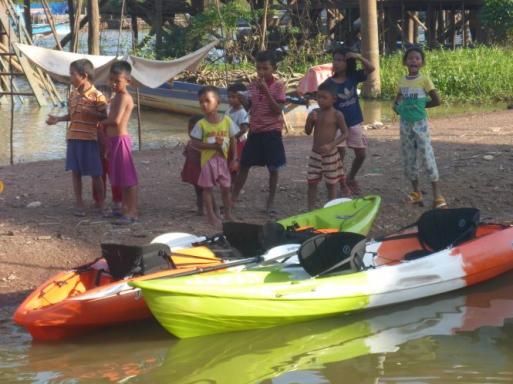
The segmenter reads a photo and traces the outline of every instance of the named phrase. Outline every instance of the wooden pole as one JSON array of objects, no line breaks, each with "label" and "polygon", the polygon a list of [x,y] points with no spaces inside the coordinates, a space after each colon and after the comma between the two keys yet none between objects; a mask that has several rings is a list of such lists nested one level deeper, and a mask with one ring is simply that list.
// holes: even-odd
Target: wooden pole
[{"label": "wooden pole", "polygon": [[[84,0],[77,0],[77,4],[75,12],[75,22],[74,29],[73,27],[74,32],[71,50],[73,52],[77,52],[78,48],[80,29],[81,28],[80,24],[80,19],[83,1]],[[64,46],[65,45],[61,40],[61,44]]]},{"label": "wooden pole", "polygon": [[453,50],[456,48],[456,34],[457,30],[456,21],[456,10],[453,6],[453,8],[451,12],[451,22],[450,20],[451,26],[451,46]]},{"label": "wooden pole", "polygon": [[[10,93],[11,108],[10,113],[11,111],[10,132],[10,164],[13,165],[14,163],[14,147],[13,143],[14,135],[14,86],[13,79],[14,77],[11,73],[10,78],[10,89],[11,95]],[[9,70],[12,74],[13,70],[13,66],[12,64],[13,54],[12,56],[13,50],[11,44],[11,32],[12,28],[8,27],[8,35],[9,59]]]},{"label": "wooden pole", "polygon": [[[75,25],[76,27],[78,23],[78,29],[82,28],[88,23],[89,19],[88,15],[85,15],[81,20],[80,18],[80,14],[81,14],[77,6],[74,13],[74,20],[73,27],[70,28],[71,30],[60,42],[63,47],[67,45],[69,42],[73,40],[73,36],[75,36],[74,32],[74,27]],[[100,10],[109,0],[100,0],[99,6]],[[77,32],[77,37],[78,35],[78,30]],[[71,24],[71,20],[70,18],[70,22]]]},{"label": "wooden pole", "polygon": [[380,74],[379,51],[378,27],[377,18],[377,5],[376,0],[359,0],[360,9],[362,44],[362,55],[368,59],[372,63],[376,70],[370,74],[364,84],[362,92],[362,97],[375,98],[381,94]]},{"label": "wooden pole", "polygon": [[260,51],[262,51],[266,49],[267,43],[266,35],[267,31],[267,22],[268,14],[269,0],[265,0],[264,3],[264,11],[261,24],[261,28],[260,47]]},{"label": "wooden pole", "polygon": [[98,0],[87,0],[87,13],[89,17],[88,38],[88,54],[99,55],[100,53],[100,44],[99,40],[100,34],[100,20],[99,5]]},{"label": "wooden pole", "polygon": [[[74,35],[75,17],[75,7],[74,0],[67,0],[68,8],[68,12],[70,31],[70,35],[72,36]],[[66,44],[63,44],[63,40],[61,40],[61,46],[63,46]]]},{"label": "wooden pole", "polygon": [[416,43],[415,38],[415,28],[416,24],[414,20],[412,15],[408,11],[408,22],[407,35],[407,39],[408,43],[412,44]]},{"label": "wooden pole", "polygon": [[405,7],[404,2],[405,1],[401,0],[400,4],[401,6],[401,24],[400,22],[401,30],[401,45],[404,50],[406,40],[405,31],[406,30],[405,25]]},{"label": "wooden pole", "polygon": [[120,24],[119,28],[117,45],[116,50],[116,56],[120,55],[119,54],[121,41],[121,37],[123,25],[125,9],[125,0],[123,0],[122,3],[122,5],[120,17]]},{"label": "wooden pole", "polygon": [[52,33],[53,36],[56,42],[57,48],[62,51],[63,49],[60,43],[55,26],[53,15],[51,13],[50,7],[47,1],[45,0],[41,0],[44,12],[51,29]]},{"label": "wooden pole", "polygon": [[137,15],[133,13],[131,15],[131,20],[132,40],[132,51],[134,52],[136,51],[139,38],[138,29],[137,19]]},{"label": "wooden pole", "polygon": [[31,39],[32,37],[32,20],[30,11],[31,5],[31,0],[24,0],[24,15],[25,27]]},{"label": "wooden pole", "polygon": [[467,45],[467,32],[466,27],[467,29],[466,16],[465,5],[465,1],[463,0],[462,3],[462,11],[461,15],[462,19],[462,41],[463,47],[466,47]]},{"label": "wooden pole", "polygon": [[162,14],[163,10],[162,5],[162,0],[154,0],[154,4],[155,8],[154,13],[154,23],[153,27],[155,28],[156,44],[155,43],[156,55],[157,59],[161,59],[163,41],[162,38]]},{"label": "wooden pole", "polygon": [[136,90],[137,113],[138,129],[138,150],[141,151],[142,147],[142,142],[141,123],[141,119],[140,102],[140,98],[139,87],[137,87]]}]

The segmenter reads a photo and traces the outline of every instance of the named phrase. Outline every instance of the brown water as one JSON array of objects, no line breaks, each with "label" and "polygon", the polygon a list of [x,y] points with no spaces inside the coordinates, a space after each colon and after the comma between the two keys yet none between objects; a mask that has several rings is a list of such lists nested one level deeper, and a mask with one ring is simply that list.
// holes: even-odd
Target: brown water
[{"label": "brown water", "polygon": [[[62,107],[38,107],[32,103],[25,105],[16,105],[14,113],[14,163],[64,158],[65,154],[65,131],[66,127],[64,123],[54,126],[47,126],[45,121],[48,114],[66,114],[66,109]],[[142,139],[142,148],[174,147],[181,141],[186,140],[187,117],[166,112],[147,109],[143,109],[141,113]],[[480,112],[497,110],[506,108],[501,103],[492,105],[459,105],[443,106],[430,111],[430,117],[437,117],[461,115],[473,112]],[[9,163],[10,111],[10,105],[0,105],[0,165]],[[389,102],[362,102],[365,121],[369,123],[380,121],[387,123],[394,119]],[[137,124],[137,117],[134,111],[129,127],[136,148],[138,147]]]},{"label": "brown water", "polygon": [[45,344],[32,342],[30,336],[9,321],[13,308],[0,308],[0,382],[5,383],[208,383],[230,384],[249,383],[281,384],[368,383],[513,383],[513,273],[509,273],[490,282],[448,294],[364,313],[268,329],[180,340],[173,338],[152,321],[106,330],[77,340]]}]

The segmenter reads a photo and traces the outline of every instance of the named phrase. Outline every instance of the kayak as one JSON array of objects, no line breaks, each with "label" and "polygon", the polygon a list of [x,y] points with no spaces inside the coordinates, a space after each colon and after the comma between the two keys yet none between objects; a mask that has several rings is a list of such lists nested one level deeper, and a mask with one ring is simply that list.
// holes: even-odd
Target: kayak
[{"label": "kayak", "polygon": [[[156,238],[157,243],[165,242],[172,252],[172,259],[176,268],[170,268],[161,271],[125,278],[121,275],[115,278],[105,259],[100,259],[86,266],[67,271],[60,272],[41,285],[28,296],[17,309],[13,318],[16,323],[26,328],[35,340],[55,340],[73,337],[98,328],[121,323],[141,320],[152,316],[141,296],[139,289],[128,285],[128,283],[185,274],[192,274],[211,269],[220,269],[229,267],[206,246],[192,247],[192,243],[206,239],[187,234],[171,233]],[[368,232],[379,210],[380,196],[369,196],[364,198],[356,199],[288,218],[278,221],[284,226],[311,226],[315,227],[359,231],[364,235]]]},{"label": "kayak", "polygon": [[116,280],[111,276],[106,260],[102,258],[86,266],[57,273],[33,291],[18,307],[13,317],[15,323],[24,327],[28,330],[34,339],[47,341],[67,338],[79,335],[100,327],[121,323],[141,320],[152,316],[138,290],[131,287],[126,283],[131,281],[162,277],[194,270],[199,267],[210,265],[218,265],[222,263],[207,247],[195,247],[197,248],[180,249],[178,254],[173,254],[172,258],[176,268],[170,269],[132,278]]},{"label": "kayak", "polygon": [[[368,313],[362,312],[348,316],[330,318],[278,327],[248,331],[235,334],[219,334],[201,338],[190,338],[171,343],[165,357],[160,357],[161,364],[137,378],[142,382],[165,382],[166,378],[173,377],[173,384],[199,383],[246,384],[268,382],[285,383],[298,382],[293,378],[305,377],[307,372],[321,372],[331,365],[373,354],[391,354],[398,351],[407,354],[413,351],[406,346],[414,347],[415,356],[430,356],[434,341],[430,336],[450,336],[462,333],[463,338],[475,346],[470,348],[471,361],[478,362],[484,355],[489,356],[490,349],[474,347],[479,344],[479,333],[469,334],[477,329],[488,326],[482,337],[495,345],[488,332],[491,327],[498,327],[513,316],[513,286],[511,282],[512,274],[508,273],[500,278],[482,285],[434,298],[420,300],[414,304],[406,303],[378,309]],[[365,383],[376,382],[369,377],[383,378],[383,372],[377,364],[374,368],[366,364],[361,377],[343,381]],[[462,373],[469,365],[466,359],[467,364],[462,364]],[[304,380],[300,382],[325,382],[317,380]],[[350,366],[362,365],[360,360]],[[406,360],[392,357],[395,362]],[[483,356],[476,357],[477,349]],[[225,374],[236,371],[237,375]],[[470,378],[462,382],[473,382]],[[467,370],[468,375],[476,374]],[[490,373],[499,371],[490,369]]]},{"label": "kayak", "polygon": [[151,280],[129,283],[141,289],[144,298],[154,316],[165,329],[180,339],[218,333],[270,327],[289,323],[305,321],[359,310],[363,310],[426,297],[458,289],[485,281],[513,268],[513,228],[494,224],[479,224],[472,238],[455,246],[451,245],[437,251],[425,252],[420,230],[403,233],[364,245],[364,268],[359,271],[346,270],[317,277],[313,277],[296,265],[281,265],[236,272],[225,272],[213,275],[200,275],[175,279]]}]

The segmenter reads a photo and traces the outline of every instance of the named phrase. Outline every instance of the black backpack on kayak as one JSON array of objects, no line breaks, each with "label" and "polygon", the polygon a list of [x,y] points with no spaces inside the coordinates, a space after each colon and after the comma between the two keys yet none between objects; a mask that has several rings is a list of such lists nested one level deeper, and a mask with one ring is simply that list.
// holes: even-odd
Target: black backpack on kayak
[{"label": "black backpack on kayak", "polygon": [[165,244],[151,244],[142,246],[138,246],[117,244],[104,244],[101,244],[102,257],[108,262],[109,272],[114,280],[118,280],[133,276],[138,276],[163,270],[174,269],[176,267],[170,256],[170,248]]}]

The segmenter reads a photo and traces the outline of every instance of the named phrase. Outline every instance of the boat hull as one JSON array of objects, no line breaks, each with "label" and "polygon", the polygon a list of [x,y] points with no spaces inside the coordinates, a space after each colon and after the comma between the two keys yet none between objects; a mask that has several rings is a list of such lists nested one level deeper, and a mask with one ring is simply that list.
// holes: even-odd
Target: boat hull
[{"label": "boat hull", "polygon": [[[513,268],[513,228],[483,225],[479,230],[477,238],[452,249],[448,249],[414,260],[406,261],[397,256],[408,250],[412,251],[412,239],[387,241],[382,243],[369,243],[367,252],[377,252],[377,263],[375,268],[355,273],[341,274],[312,279],[297,267],[276,267],[238,272],[228,272],[216,275],[136,283],[155,317],[168,331],[180,338],[187,338],[211,334],[274,326],[389,305],[431,296],[469,286],[492,278]],[[417,242],[413,249],[421,248]]]},{"label": "boat hull", "polygon": [[[141,106],[187,115],[193,115],[202,114],[198,101],[197,92],[203,86],[190,83],[176,81],[169,85],[164,85],[158,88],[153,88],[143,87],[139,88],[139,98]],[[308,112],[307,106],[289,103],[285,107],[284,112],[285,122],[288,128],[295,129],[303,129]],[[219,110],[224,113],[228,108],[227,96],[225,88],[220,90],[221,102]]]}]

